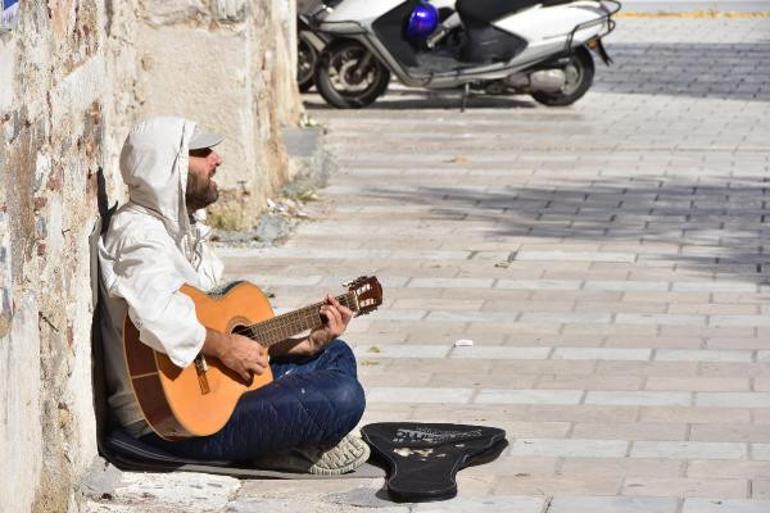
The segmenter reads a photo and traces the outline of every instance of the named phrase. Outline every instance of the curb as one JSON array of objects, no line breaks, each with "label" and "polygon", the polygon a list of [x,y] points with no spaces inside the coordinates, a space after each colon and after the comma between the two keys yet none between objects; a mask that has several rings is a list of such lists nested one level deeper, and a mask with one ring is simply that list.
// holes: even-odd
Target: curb
[{"label": "curb", "polygon": [[283,188],[294,189],[301,187],[308,187],[319,188],[325,186],[330,174],[334,171],[336,164],[331,154],[324,145],[324,129],[318,125],[302,128],[285,128],[282,134],[289,161],[289,171],[288,182]]}]

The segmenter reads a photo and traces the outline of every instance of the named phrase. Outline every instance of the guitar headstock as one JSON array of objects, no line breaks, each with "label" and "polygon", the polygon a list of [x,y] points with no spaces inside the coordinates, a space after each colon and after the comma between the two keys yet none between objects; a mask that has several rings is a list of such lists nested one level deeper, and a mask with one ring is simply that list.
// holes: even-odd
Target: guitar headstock
[{"label": "guitar headstock", "polygon": [[374,310],[382,304],[382,287],[376,277],[372,276],[362,276],[346,284],[348,290],[354,297],[355,302],[358,306],[358,310],[355,313],[356,316],[367,314]]}]

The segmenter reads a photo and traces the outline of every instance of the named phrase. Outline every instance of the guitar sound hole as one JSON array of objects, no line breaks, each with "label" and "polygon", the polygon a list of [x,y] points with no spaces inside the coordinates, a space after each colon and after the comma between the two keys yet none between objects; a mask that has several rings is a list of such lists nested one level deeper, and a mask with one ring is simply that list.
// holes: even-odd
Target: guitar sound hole
[{"label": "guitar sound hole", "polygon": [[250,333],[249,334],[250,330],[248,326],[241,325],[237,325],[232,329],[232,333],[241,335],[247,337],[249,337]]}]

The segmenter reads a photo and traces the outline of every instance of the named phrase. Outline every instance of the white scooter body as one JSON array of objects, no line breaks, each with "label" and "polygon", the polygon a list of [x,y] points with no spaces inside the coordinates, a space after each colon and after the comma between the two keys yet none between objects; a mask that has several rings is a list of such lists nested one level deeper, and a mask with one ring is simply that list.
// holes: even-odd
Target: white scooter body
[{"label": "white scooter body", "polygon": [[[401,0],[345,0],[327,13],[318,26],[319,30],[328,34],[357,40],[366,47],[385,64],[406,86],[436,88],[454,88],[470,82],[498,80],[507,77],[578,47],[611,31],[614,23],[609,16],[619,9],[619,4],[612,0],[577,0],[573,2],[549,6],[537,5],[518,11],[495,21],[490,25],[524,40],[527,46],[511,59],[503,62],[487,63],[444,72],[422,72],[414,67],[407,68],[400,63],[378,37],[373,27],[374,22],[405,2]],[[455,0],[431,0],[432,4],[438,7],[454,8]]]},{"label": "white scooter body", "polygon": [[[571,3],[547,7],[539,5],[529,8],[497,21],[493,25],[507,32],[518,35],[528,42],[528,46],[514,61],[518,63],[532,62],[559,52],[571,41],[571,48],[580,47],[593,38],[610,31],[610,20],[606,18],[607,12],[598,1],[582,0]],[[591,25],[592,21],[605,19],[605,21]],[[584,24],[588,24],[585,28],[574,30]]]}]

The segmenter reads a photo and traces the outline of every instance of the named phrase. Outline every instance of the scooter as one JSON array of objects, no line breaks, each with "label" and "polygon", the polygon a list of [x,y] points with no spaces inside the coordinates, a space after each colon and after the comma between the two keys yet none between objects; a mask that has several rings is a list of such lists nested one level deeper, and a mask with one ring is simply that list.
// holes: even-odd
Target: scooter
[{"label": "scooter", "polygon": [[601,39],[615,28],[612,17],[621,7],[617,0],[445,0],[377,0],[327,0],[311,20],[314,31],[333,38],[321,54],[315,73],[315,83],[320,94],[331,105],[338,108],[361,108],[372,104],[387,88],[392,72],[405,86],[432,89],[464,88],[463,105],[471,89],[492,94],[530,94],[536,101],[549,106],[570,105],[583,96],[591,86],[594,74],[594,63],[590,50],[595,50],[606,64],[611,63]]},{"label": "scooter", "polygon": [[323,3],[318,0],[297,0],[297,17],[296,21],[297,27],[297,81],[300,92],[307,92],[313,87],[315,71],[321,54],[326,46],[332,41],[332,37],[322,33],[314,31],[312,27],[312,19],[323,7]]}]

